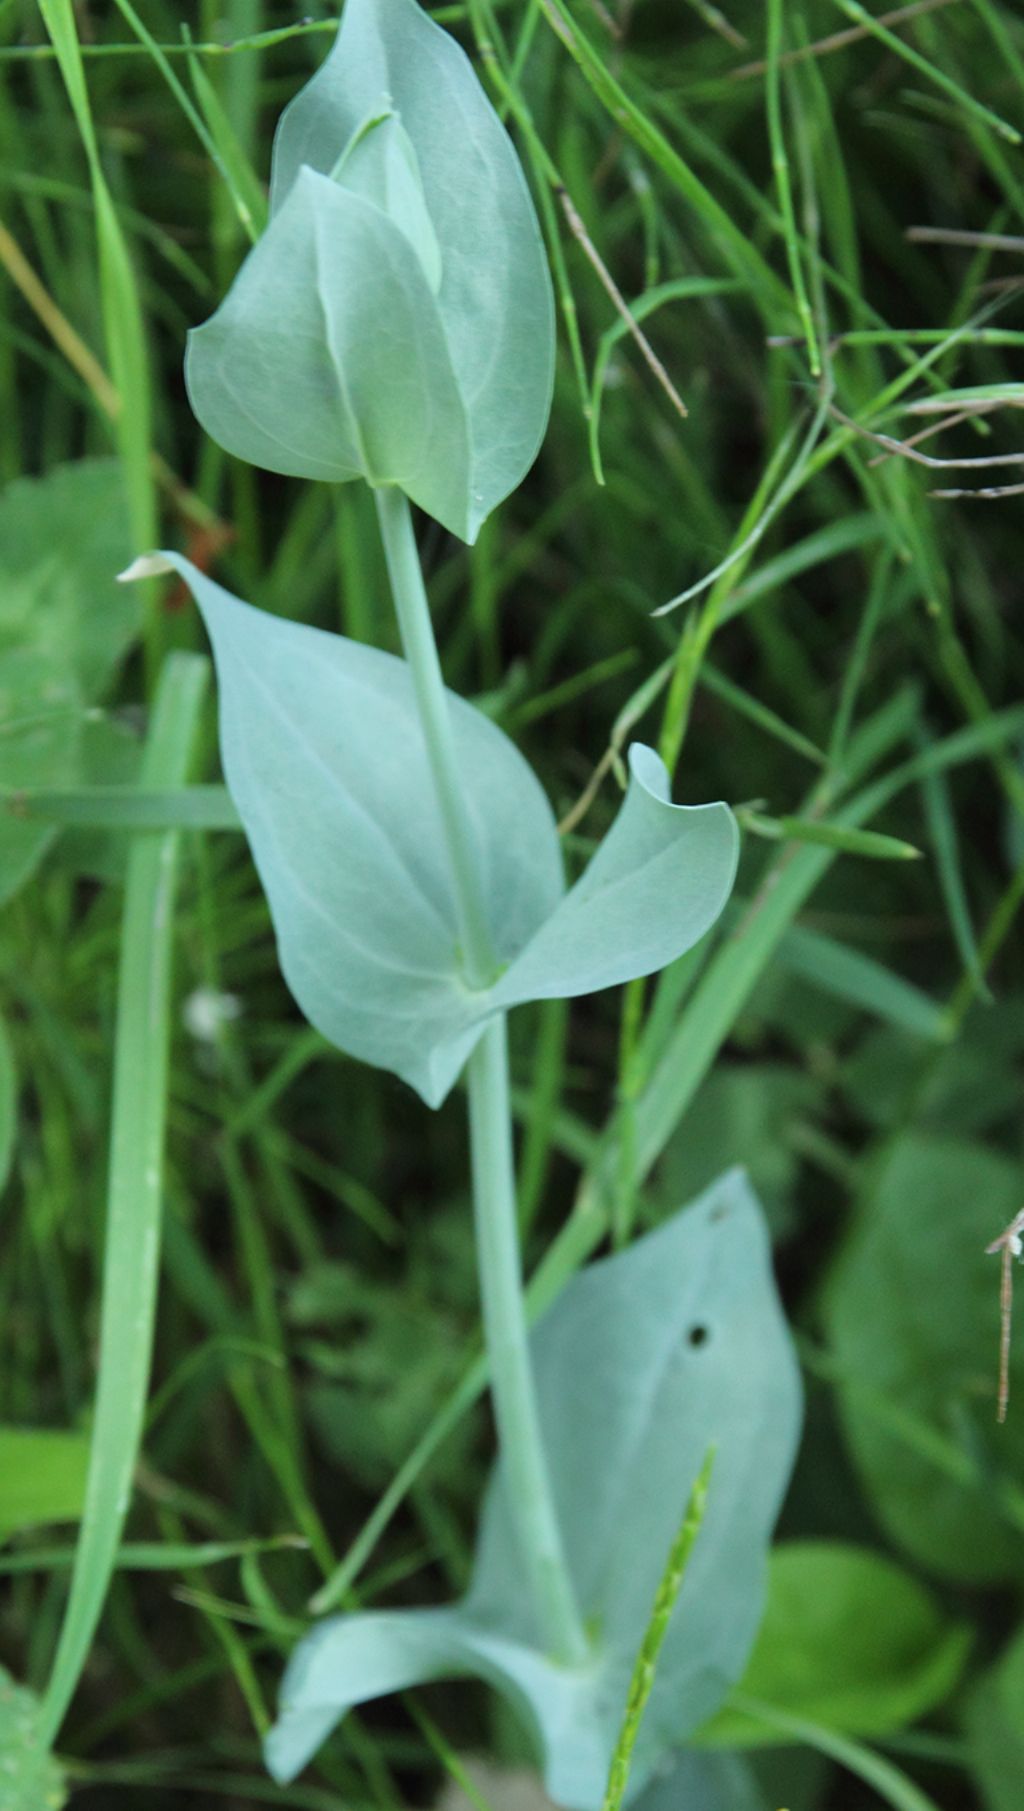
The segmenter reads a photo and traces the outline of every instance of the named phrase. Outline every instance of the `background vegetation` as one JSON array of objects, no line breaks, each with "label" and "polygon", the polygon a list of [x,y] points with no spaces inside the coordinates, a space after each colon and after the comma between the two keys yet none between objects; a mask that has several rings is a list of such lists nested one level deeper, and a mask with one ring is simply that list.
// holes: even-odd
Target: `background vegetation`
[{"label": "background vegetation", "polygon": [[[823,1811],[894,1805],[1014,1811],[1024,1784],[1024,1363],[1005,1426],[996,1426],[999,1262],[983,1252],[1020,1206],[1024,849],[1019,370],[1024,246],[1024,23],[1009,0],[918,0],[883,23],[851,1],[475,0],[439,11],[471,51],[515,130],[543,214],[561,306],[561,352],[552,428],[532,478],[470,551],[427,527],[423,541],[448,676],[518,738],[565,818],[572,861],[615,812],[617,752],[633,730],[662,747],[681,801],[732,800],[747,826],[738,900],[722,934],[647,989],[519,1011],[512,1025],[530,1265],[555,1240],[563,1271],[607,1234],[622,1242],[735,1162],[748,1165],[773,1222],[781,1283],[806,1367],[808,1431],[783,1520],[770,1615],[747,1688],[775,1722],[723,1721],[720,1740],[761,1743],[733,1801]],[[126,831],[83,789],[132,779],[162,658],[204,641],[181,589],[118,595],[110,575],[155,540],[180,546],[261,607],[394,645],[369,495],[291,484],[234,464],[200,436],[182,392],[182,339],[222,294],[261,215],[272,122],[324,50],[331,19],[270,0],[78,5],[83,81],[65,43],[71,97],[34,4],[0,4],[0,733],[3,1038],[0,1042],[0,1155],[5,1163],[2,1398],[0,1435],[1,1657],[16,1677],[43,1686],[60,1624],[93,1401]],[[176,913],[168,1183],[153,1395],[122,1568],[60,1743],[83,1811],[120,1804],[386,1808],[431,1802],[458,1749],[522,1756],[520,1738],[477,1687],[441,1687],[353,1718],[302,1784],[272,1788],[257,1749],[281,1663],[314,1592],[342,1558],[361,1602],[435,1601],[462,1585],[492,1433],[464,1378],[478,1339],[460,1099],[432,1117],[397,1082],[343,1060],[300,1022],[279,978],[265,905],[237,834],[187,829]],[[212,701],[192,778],[216,780]]]}]

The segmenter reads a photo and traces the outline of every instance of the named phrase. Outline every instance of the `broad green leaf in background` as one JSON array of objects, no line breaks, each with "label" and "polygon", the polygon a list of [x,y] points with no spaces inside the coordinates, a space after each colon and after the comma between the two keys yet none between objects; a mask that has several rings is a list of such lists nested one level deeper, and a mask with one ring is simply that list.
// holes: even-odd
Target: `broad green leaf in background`
[{"label": "broad green leaf in background", "polygon": [[947,1035],[943,1007],[920,989],[869,956],[837,940],[802,926],[791,926],[780,941],[776,959],[783,968],[827,992],[922,1038],[940,1039]]},{"label": "broad green leaf in background", "polygon": [[44,477],[15,480],[0,495],[0,649],[30,649],[44,654],[77,680],[84,697],[91,700],[100,695],[139,630],[138,599],[115,582],[131,543],[123,481],[118,460],[85,460],[57,467]]},{"label": "broad green leaf in background", "polygon": [[275,138],[270,230],[248,259],[221,310],[191,336],[187,370],[192,405],[203,426],[232,453],[277,471],[342,482],[362,472],[373,483],[393,482],[456,533],[472,541],[488,513],[518,484],[535,457],[547,422],[553,378],[554,338],[550,280],[534,209],[513,147],[460,47],[411,0],[348,0],[334,47],[319,72],[287,108]]},{"label": "broad green leaf in background", "polygon": [[83,1505],[89,1454],[89,1438],[84,1434],[60,1430],[0,1427],[0,1539],[18,1531],[67,1520],[78,1520]]},{"label": "broad green leaf in background", "polygon": [[[122,799],[127,803],[138,798],[138,778],[144,748],[137,723],[116,713],[90,714],[82,728],[78,753],[78,795],[87,811],[112,788],[120,789]],[[72,874],[122,885],[133,839],[125,835],[123,822],[100,828],[70,821],[63,827],[53,863]]]},{"label": "broad green leaf in background", "polygon": [[80,776],[85,709],[103,694],[139,627],[138,604],[114,582],[130,540],[123,480],[118,462],[103,460],[64,465],[43,478],[18,480],[0,495],[0,904],[27,880],[58,833],[52,825],[20,820],[1,795],[21,788],[73,784]]},{"label": "broad green leaf in background", "polygon": [[747,1169],[775,1234],[791,1226],[794,1215],[792,1193],[800,1162],[797,1138],[801,1125],[811,1121],[824,1093],[819,1079],[789,1064],[748,1061],[718,1064],[699,1089],[692,1106],[664,1150],[649,1186],[656,1200],[665,1204],[692,1196],[708,1185],[720,1170],[723,1151]]},{"label": "broad green leaf in background", "polygon": [[968,1700],[965,1721],[971,1749],[972,1770],[977,1770],[987,1811],[1019,1811],[1024,1770],[1024,1630],[1023,1626],[996,1663],[983,1678]]},{"label": "broad green leaf in background", "polygon": [[667,1553],[710,1442],[718,1447],[707,1507],[663,1648],[633,1758],[630,1793],[638,1792],[661,1760],[716,1709],[745,1664],[761,1611],[766,1548],[793,1460],[800,1422],[799,1376],[773,1285],[763,1216],[741,1172],[732,1170],[696,1202],[617,1256],[594,1264],[573,1280],[538,1325],[532,1340],[542,1427],[570,1569],[593,1646],[593,1660],[578,1669],[552,1663],[540,1649],[500,1461],[486,1503],[473,1581],[465,1601],[451,1609],[383,1612],[328,1619],[300,1644],[282,1684],[281,1714],[268,1742],[268,1763],[279,1780],[294,1777],[349,1708],[383,1693],[456,1672],[481,1676],[506,1695],[534,1733],[552,1798],[575,1811],[598,1811],[623,1713],[626,1692]]},{"label": "broad green leaf in background", "polygon": [[441,826],[408,666],[380,650],[252,610],[175,555],[158,556],[132,570],[179,570],[197,598],[213,643],[220,684],[221,740],[225,777],[246,830],[271,906],[285,979],[307,1016],[338,1048],[404,1076],[432,1106],[443,1101],[488,1018],[528,999],[574,996],[655,971],[697,941],[718,917],[733,883],[739,836],[726,806],[678,807],[669,803],[666,771],[651,750],[633,747],[631,787],[611,831],[578,883],[564,895],[559,843],[549,805],[528,765],[496,725],[452,693],[449,698],[494,948],[504,968],[490,988],[470,992],[461,976],[456,922]]},{"label": "broad green leaf in background", "polygon": [[60,1768],[37,1734],[39,1704],[34,1694],[16,1683],[4,1669],[0,1667],[0,1806],[3,1811],[60,1811],[68,1798]]},{"label": "broad green leaf in background", "polygon": [[6,902],[29,878],[57,834],[56,826],[18,818],[15,802],[1,796],[23,787],[55,785],[76,777],[84,707],[75,677],[59,660],[38,649],[29,647],[0,651],[0,905]]},{"label": "broad green leaf in background", "polygon": [[[853,1735],[878,1736],[903,1727],[945,1700],[957,1683],[972,1639],[968,1626],[952,1622],[915,1578],[882,1554],[839,1542],[801,1541],[779,1546],[770,1557],[765,1616],[739,1689],[742,1694],[780,1710]],[[700,1734],[700,1741],[735,1747],[788,1738],[726,1705]]]},{"label": "broad green leaf in background", "polygon": [[[999,1267],[984,1251],[1021,1205],[1020,1167],[987,1147],[936,1135],[903,1137],[893,1147],[842,1254],[825,1301],[834,1359],[843,1378],[837,1392],[843,1425],[870,1501],[883,1526],[915,1559],[939,1575],[980,1585],[1022,1573],[1024,1538],[1001,1517],[992,1486],[993,1473],[1019,1476],[1024,1468],[1024,1417],[1011,1414],[1003,1428],[996,1425]],[[964,1483],[940,1471],[873,1410],[873,1398],[886,1398],[960,1447],[972,1462]],[[1023,1348],[1015,1339],[1011,1395],[1024,1392]]]},{"label": "broad green leaf in background", "polygon": [[1020,1083],[1017,1065],[1024,1052],[1024,1001],[1011,995],[973,1014],[955,1042],[934,1054],[923,1082],[920,1078],[920,1044],[894,1027],[879,1027],[863,1037],[844,1060],[840,1079],[844,1095],[854,1112],[872,1126],[890,1126],[898,1119],[909,1088],[915,1087],[920,1122],[948,1136],[972,1138],[988,1133],[1002,1121],[1012,1126],[1019,1111]]}]

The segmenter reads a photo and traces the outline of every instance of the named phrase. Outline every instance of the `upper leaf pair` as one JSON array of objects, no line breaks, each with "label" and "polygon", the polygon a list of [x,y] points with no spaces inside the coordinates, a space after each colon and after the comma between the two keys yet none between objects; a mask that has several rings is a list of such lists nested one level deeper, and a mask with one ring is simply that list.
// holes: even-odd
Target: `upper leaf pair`
[{"label": "upper leaf pair", "polygon": [[245,262],[221,309],[191,336],[186,375],[193,409],[213,439],[238,456],[281,473],[340,482],[362,476],[375,486],[393,484],[459,536],[471,542],[490,511],[518,484],[536,455],[549,413],[553,368],[553,308],[548,270],[533,208],[513,147],[460,48],[410,0],[349,0],[331,55],[281,118],[274,145],[270,227]]},{"label": "upper leaf pair", "polygon": [[504,968],[488,988],[469,989],[463,977],[455,909],[436,799],[407,663],[374,648],[251,609],[175,554],[140,563],[135,571],[174,567],[185,578],[202,610],[219,670],[223,767],[271,904],[284,976],[308,1018],[339,1048],[406,1078],[432,1106],[443,1101],[488,1018],[523,1001],[583,994],[658,970],[696,942],[718,917],[733,884],[738,838],[735,820],[724,803],[682,808],[669,803],[667,772],[652,750],[633,745],[629,791],[611,830],[576,885],[565,894],[559,841],[549,805],[529,766],[497,725],[452,693],[448,699],[492,943]]}]

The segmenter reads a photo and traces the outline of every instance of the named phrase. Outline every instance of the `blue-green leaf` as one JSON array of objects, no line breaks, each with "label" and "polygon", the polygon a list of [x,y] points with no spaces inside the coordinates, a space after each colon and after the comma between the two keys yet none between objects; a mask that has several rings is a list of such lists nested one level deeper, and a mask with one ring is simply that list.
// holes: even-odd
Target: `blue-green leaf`
[{"label": "blue-green leaf", "polygon": [[442,282],[442,255],[427,205],[416,151],[397,114],[392,112],[370,118],[353,136],[331,174],[335,182],[372,203],[398,227],[415,250],[432,293],[436,294]]},{"label": "blue-green leaf", "polygon": [[634,1811],[770,1811],[765,1796],[744,1757],[725,1753],[701,1752],[687,1749],[675,1756],[670,1766],[659,1772],[634,1803]]},{"label": "blue-green leaf", "polygon": [[668,1549],[710,1442],[718,1445],[706,1511],[666,1637],[633,1758],[631,1792],[638,1792],[662,1758],[715,1710],[745,1664],[761,1611],[766,1548],[794,1456],[800,1420],[799,1376],[774,1289],[762,1215],[741,1173],[733,1170],[690,1207],[620,1254],[591,1266],[571,1282],[533,1334],[533,1352],[542,1427],[569,1564],[594,1651],[588,1663],[575,1669],[548,1660],[523,1589],[523,1569],[499,1460],[486,1505],[473,1582],[464,1602],[444,1611],[385,1612],[329,1619],[300,1645],[283,1682],[280,1717],[267,1746],[271,1768],[280,1779],[293,1778],[348,1709],[383,1692],[452,1673],[473,1673],[497,1687],[522,1714],[543,1758],[547,1788],[557,1802],[578,1811],[598,1811],[633,1669]]},{"label": "blue-green leaf", "polygon": [[361,476],[372,484],[394,483],[457,534],[470,538],[470,449],[465,409],[426,274],[410,241],[397,225],[369,201],[311,170],[303,168],[266,232],[250,253],[224,303],[211,320],[190,335],[185,374],[193,409],[208,433],[228,450],[263,467],[296,476],[342,482]]},{"label": "blue-green leaf", "polygon": [[460,46],[411,0],[348,0],[336,42],[320,71],[284,112],[275,140],[271,200],[278,207],[303,163],[325,172],[332,170],[342,149],[368,113],[385,105],[398,113],[412,146],[443,263],[438,309],[471,426],[473,513],[477,524],[518,484],[535,457],[547,422],[554,371],[554,311],[548,267],[536,215],[515,150]]},{"label": "blue-green leaf", "polygon": [[494,991],[496,1002],[507,1006],[529,999],[582,994],[659,970],[700,939],[724,907],[735,879],[739,835],[731,811],[723,804],[684,808],[670,803],[667,770],[653,750],[635,743],[629,751],[630,786],[615,822],[580,879]]},{"label": "blue-green leaf", "polygon": [[632,782],[612,831],[575,887],[564,897],[560,850],[550,806],[529,767],[497,725],[451,693],[449,699],[491,938],[504,970],[490,988],[470,990],[463,977],[443,833],[407,663],[378,650],[249,608],[175,555],[132,569],[151,571],[169,563],[185,577],[200,605],[213,643],[220,683],[222,756],[227,783],[244,826],[272,909],[284,976],[307,1017],[340,1049],[403,1076],[433,1106],[444,1099],[488,1018],[526,1000],[577,995],[654,971],[689,947],[712,925],[727,899],[735,871],[738,832],[727,806],[672,806],[664,768],[650,749],[631,750]]},{"label": "blue-green leaf", "polygon": [[[271,229],[248,259],[221,311],[192,337],[187,370],[193,406],[206,429],[233,453],[274,470],[341,481],[361,473],[373,483],[393,482],[460,536],[472,541],[486,515],[519,483],[538,451],[550,407],[554,360],[553,300],[540,231],[516,153],[462,49],[411,0],[348,0],[335,44],[319,72],[286,109],[275,137]],[[353,459],[349,400],[359,391],[359,427],[374,459]],[[423,434],[427,434],[434,463],[421,461]],[[395,430],[404,424],[412,442],[400,445]]]},{"label": "blue-green leaf", "polygon": [[481,1677],[506,1696],[532,1732],[542,1753],[549,1758],[548,1786],[563,1805],[599,1803],[592,1790],[582,1799],[577,1781],[602,1782],[611,1756],[595,1690],[598,1668],[586,1672],[556,1665],[535,1649],[476,1619],[468,1605],[438,1610],[388,1611],[328,1619],[304,1639],[291,1661],[281,1691],[281,1714],[265,1743],[265,1756],[272,1775],[281,1782],[295,1778],[342,1718],[358,1704],[435,1679],[468,1676]]}]

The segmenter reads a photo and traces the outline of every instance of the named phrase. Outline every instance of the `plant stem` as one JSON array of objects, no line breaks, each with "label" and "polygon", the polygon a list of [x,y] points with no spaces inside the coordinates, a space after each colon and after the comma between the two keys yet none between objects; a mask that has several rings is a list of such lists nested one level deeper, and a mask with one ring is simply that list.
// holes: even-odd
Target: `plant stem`
[{"label": "plant stem", "polygon": [[[566,1562],[542,1440],[530,1360],[518,1238],[505,1019],[502,1014],[488,1025],[468,1064],[473,1193],[482,1309],[497,1427],[511,1503],[536,1612],[551,1652],[567,1664],[585,1659],[588,1648]],[[450,714],[407,501],[395,487],[374,492],[404,651],[411,671],[444,830],[467,977],[470,986],[486,987],[495,972],[496,962],[479,879],[469,807],[460,780]]]},{"label": "plant stem", "polygon": [[473,1193],[479,1273],[496,1421],[524,1563],[549,1649],[559,1659],[570,1664],[586,1659],[588,1648],[567,1566],[545,1458],[531,1368],[519,1252],[510,1111],[505,1014],[490,1021],[468,1064]]},{"label": "plant stem", "polygon": [[449,707],[432,626],[407,499],[396,487],[383,487],[374,492],[392,591],[404,650],[410,668],[442,820],[450,865],[467,982],[472,988],[484,988],[494,979],[497,963],[489,931],[474,853],[474,838],[467,804],[460,781]]}]

